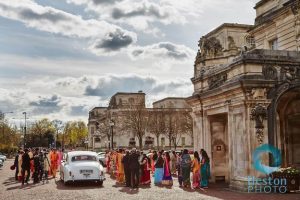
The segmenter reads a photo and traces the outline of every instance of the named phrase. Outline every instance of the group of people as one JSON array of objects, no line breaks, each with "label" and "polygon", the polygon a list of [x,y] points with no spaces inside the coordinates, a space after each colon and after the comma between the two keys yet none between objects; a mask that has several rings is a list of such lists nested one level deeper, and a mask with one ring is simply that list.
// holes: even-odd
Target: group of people
[{"label": "group of people", "polygon": [[[121,150],[107,152],[106,157],[107,172],[116,178],[117,183],[124,184],[128,187],[136,188],[140,185],[147,185],[151,184],[151,177],[154,176],[154,184],[162,186],[173,186],[173,176],[177,175],[180,187],[204,188],[208,188],[208,183],[210,176],[210,160],[205,150],[201,149],[199,153],[195,151],[192,156],[187,149],[180,152],[170,151],[155,151],[149,150],[148,154],[132,149],[132,151],[120,149]],[[192,182],[191,179],[191,171],[192,173]]]},{"label": "group of people", "polygon": [[29,182],[30,176],[33,180],[33,183],[37,183],[43,180],[48,181],[48,177],[51,176],[56,177],[57,170],[60,163],[63,158],[63,151],[58,151],[53,148],[49,149],[45,149],[35,148],[36,149],[25,148],[24,150],[20,149],[15,157],[14,165],[10,168],[15,170],[15,180],[22,182],[22,185]]}]

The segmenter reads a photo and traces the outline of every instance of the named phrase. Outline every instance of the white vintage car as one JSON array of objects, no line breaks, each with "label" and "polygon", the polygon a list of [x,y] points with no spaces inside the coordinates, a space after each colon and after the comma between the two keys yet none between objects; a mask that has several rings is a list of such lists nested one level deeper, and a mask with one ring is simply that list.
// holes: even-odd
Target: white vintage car
[{"label": "white vintage car", "polygon": [[65,184],[72,182],[79,181],[93,181],[97,182],[102,186],[105,179],[104,171],[103,167],[100,163],[99,161],[98,154],[94,152],[88,151],[73,151],[67,153],[64,161],[62,161],[60,168],[60,178],[64,183]]}]

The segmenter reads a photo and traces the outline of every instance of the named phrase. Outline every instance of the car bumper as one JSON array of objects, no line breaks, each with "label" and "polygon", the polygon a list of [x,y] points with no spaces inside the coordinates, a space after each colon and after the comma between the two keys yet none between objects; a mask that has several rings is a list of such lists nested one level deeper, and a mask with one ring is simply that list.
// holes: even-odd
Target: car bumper
[{"label": "car bumper", "polygon": [[107,179],[103,176],[98,177],[100,178],[91,177],[83,178],[79,177],[81,178],[75,177],[71,177],[65,181],[72,182],[78,182],[76,181],[81,182],[87,182],[92,181],[90,182],[95,181],[104,181]]}]

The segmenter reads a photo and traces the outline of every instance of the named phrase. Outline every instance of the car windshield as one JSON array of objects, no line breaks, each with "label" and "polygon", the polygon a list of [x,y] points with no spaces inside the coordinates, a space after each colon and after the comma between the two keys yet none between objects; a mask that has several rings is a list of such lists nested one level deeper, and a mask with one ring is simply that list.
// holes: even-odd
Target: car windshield
[{"label": "car windshield", "polygon": [[81,161],[97,161],[97,158],[95,156],[85,155],[79,155],[77,156],[73,156],[71,160],[72,162]]}]

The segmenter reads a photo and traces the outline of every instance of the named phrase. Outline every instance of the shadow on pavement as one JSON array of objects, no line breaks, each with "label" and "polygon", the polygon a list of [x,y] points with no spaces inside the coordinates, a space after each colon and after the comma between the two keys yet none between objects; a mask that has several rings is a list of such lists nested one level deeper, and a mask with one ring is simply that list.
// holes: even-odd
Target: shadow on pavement
[{"label": "shadow on pavement", "polygon": [[3,182],[3,185],[7,186],[12,185],[20,182],[16,181],[14,177],[10,177],[12,178],[9,178]]},{"label": "shadow on pavement", "polygon": [[61,180],[57,180],[56,182],[55,180],[56,187],[57,189],[62,190],[79,190],[92,189],[96,189],[104,187],[105,186],[100,186],[99,183],[93,182],[82,182],[68,183],[66,186]]},{"label": "shadow on pavement", "polygon": [[139,192],[139,188],[135,188],[133,189],[129,187],[125,187],[121,189],[118,191],[132,195],[137,194]]}]

